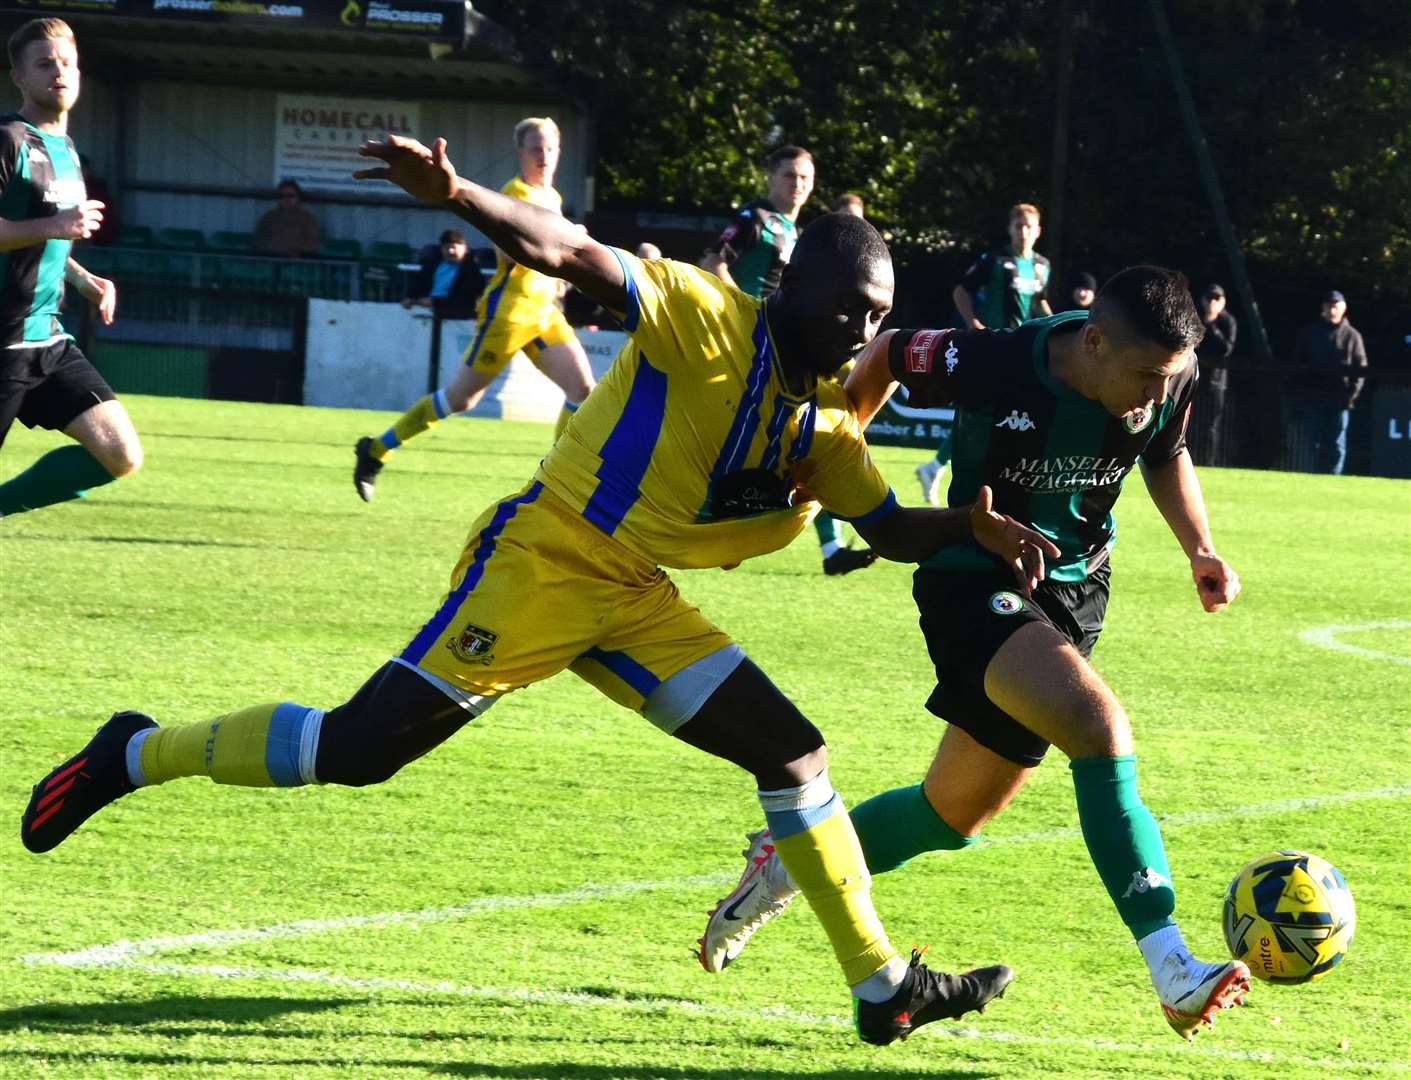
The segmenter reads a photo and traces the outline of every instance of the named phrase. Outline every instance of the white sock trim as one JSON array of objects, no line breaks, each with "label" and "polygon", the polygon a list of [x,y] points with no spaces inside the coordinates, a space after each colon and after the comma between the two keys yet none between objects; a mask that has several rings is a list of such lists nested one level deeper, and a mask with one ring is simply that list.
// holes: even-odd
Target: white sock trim
[{"label": "white sock trim", "polygon": [[824,806],[835,794],[826,767],[815,777],[799,787],[768,791],[762,790],[758,791],[758,797],[761,805],[766,812],[785,811],[799,811]]},{"label": "white sock trim", "polygon": [[301,728],[298,767],[301,781],[305,784],[318,784],[315,774],[315,765],[322,721],[325,714],[323,710],[310,707],[306,712]]},{"label": "white sock trim", "polygon": [[902,960],[900,956],[893,956],[880,970],[851,988],[852,994],[861,1000],[877,1004],[885,1002],[895,996],[897,989],[904,980],[908,967],[907,962]]},{"label": "white sock trim", "polygon": [[141,748],[147,737],[158,728],[150,727],[139,731],[131,737],[126,747],[125,760],[128,778],[135,788],[145,786],[147,782],[141,764]]},{"label": "white sock trim", "polygon": [[1178,951],[1188,957],[1190,955],[1178,926],[1174,924],[1155,931],[1138,941],[1137,945],[1142,954],[1154,981],[1163,962],[1170,953]]},{"label": "white sock trim", "polygon": [[844,546],[839,541],[833,540],[822,543],[820,546],[822,557],[826,559],[830,557]]}]

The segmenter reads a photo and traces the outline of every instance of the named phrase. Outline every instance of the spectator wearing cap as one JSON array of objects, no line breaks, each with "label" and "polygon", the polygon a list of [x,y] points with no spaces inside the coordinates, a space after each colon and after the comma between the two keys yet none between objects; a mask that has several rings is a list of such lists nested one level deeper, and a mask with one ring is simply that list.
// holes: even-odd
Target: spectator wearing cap
[{"label": "spectator wearing cap", "polygon": [[466,237],[458,229],[447,229],[441,234],[437,245],[428,245],[419,256],[419,270],[408,282],[408,294],[402,301],[403,308],[428,307],[444,319],[468,319],[473,317],[476,302],[484,286],[484,277],[473,259],[469,258]]},{"label": "spectator wearing cap", "polygon": [[1205,433],[1205,464],[1222,464],[1222,419],[1229,380],[1229,360],[1234,351],[1237,334],[1237,320],[1228,312],[1226,294],[1222,285],[1213,282],[1205,290],[1198,306],[1205,328],[1205,335],[1195,350],[1203,388],[1201,426]]},{"label": "spectator wearing cap", "polygon": [[1320,319],[1303,327],[1296,338],[1290,365],[1291,402],[1294,414],[1294,463],[1306,471],[1342,474],[1345,464],[1350,413],[1355,407],[1365,381],[1364,371],[1368,364],[1363,338],[1346,317],[1347,305],[1344,293],[1333,289],[1323,296]]},{"label": "spectator wearing cap", "polygon": [[1095,298],[1097,287],[1097,281],[1094,275],[1088,272],[1083,272],[1076,275],[1073,280],[1073,285],[1070,291],[1070,302],[1064,310],[1090,311]]}]

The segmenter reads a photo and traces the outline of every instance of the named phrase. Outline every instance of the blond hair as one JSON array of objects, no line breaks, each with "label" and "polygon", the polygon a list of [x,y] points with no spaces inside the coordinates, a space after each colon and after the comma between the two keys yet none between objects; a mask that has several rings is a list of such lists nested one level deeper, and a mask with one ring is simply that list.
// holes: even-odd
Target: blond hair
[{"label": "blond hair", "polygon": [[514,139],[516,148],[522,148],[529,134],[535,131],[552,135],[556,140],[560,140],[560,131],[554,120],[548,117],[528,117],[518,122],[514,129]]},{"label": "blond hair", "polygon": [[1039,209],[1035,205],[1028,203],[1018,203],[1013,206],[1010,211],[1009,216],[1010,221],[1031,215],[1038,219],[1041,217]]},{"label": "blond hair", "polygon": [[26,48],[34,42],[48,40],[67,40],[76,44],[74,33],[71,28],[64,20],[53,17],[34,18],[21,25],[11,36],[8,41],[8,53],[11,69],[20,67]]}]

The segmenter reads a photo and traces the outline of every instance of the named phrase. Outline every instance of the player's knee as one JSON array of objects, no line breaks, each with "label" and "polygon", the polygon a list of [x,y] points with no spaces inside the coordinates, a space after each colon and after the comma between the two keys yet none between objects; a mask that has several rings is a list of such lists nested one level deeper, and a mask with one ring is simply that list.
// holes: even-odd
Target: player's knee
[{"label": "player's knee", "polygon": [[1070,758],[1123,756],[1133,752],[1133,743],[1130,726],[1125,710],[1115,700],[1096,704],[1091,708],[1083,710],[1070,725],[1069,745],[1064,747]]},{"label": "player's knee", "polygon": [[776,790],[788,788],[801,787],[821,774],[827,766],[827,753],[820,736],[817,748],[785,762],[755,770],[755,776],[761,790]]},{"label": "player's knee", "polygon": [[141,468],[144,462],[144,454],[140,443],[134,440],[120,442],[103,447],[97,455],[101,463],[114,478],[121,478],[131,475]]}]

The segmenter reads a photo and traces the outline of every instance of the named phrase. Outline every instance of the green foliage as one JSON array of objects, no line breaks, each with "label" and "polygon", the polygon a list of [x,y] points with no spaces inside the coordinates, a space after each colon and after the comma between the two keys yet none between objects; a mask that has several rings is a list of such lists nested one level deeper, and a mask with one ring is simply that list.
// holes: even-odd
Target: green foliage
[{"label": "green foliage", "polygon": [[[801,0],[490,0],[477,6],[515,31],[529,63],[544,62],[591,108],[597,119],[600,198],[654,203],[737,205],[761,190],[760,161],[770,147],[791,141],[810,147],[819,163],[818,209],[846,189],[864,194],[872,217],[913,257],[959,243],[968,249],[1003,236],[1005,208],[1019,200],[1052,203],[1051,161],[1061,5],[1039,0],[842,0],[827,5]],[[1359,299],[1392,307],[1411,303],[1411,82],[1411,5],[1373,0],[1238,0],[1213,6],[1200,0],[1165,0],[1239,238],[1258,283],[1280,290],[1324,289],[1331,276]],[[1228,274],[1144,0],[1071,0],[1076,36],[1065,230],[1068,264],[1108,272],[1142,259],[1182,266],[1196,279]]]},{"label": "green foliage", "polygon": [[[1006,960],[1020,972],[1005,1000],[960,1024],[937,1024],[881,1052],[849,1034],[847,996],[823,935],[803,903],[769,927],[724,976],[707,977],[689,954],[710,904],[738,874],[741,836],[760,819],[750,778],[665,736],[567,674],[512,696],[384,786],[251,791],[186,779],[120,800],[48,856],[29,856],[13,832],[31,784],[117,708],[146,708],[164,724],[201,720],[255,701],[290,700],[328,707],[344,699],[434,611],[475,514],[528,479],[550,436],[547,425],[450,421],[394,457],[368,506],[350,484],[353,440],[392,418],[364,412],[135,397],[126,402],[148,450],[145,470],[84,500],[0,521],[0,801],[12,826],[0,850],[0,1078],[258,1078],[694,1080],[1136,1076],[1180,1080],[1404,1076],[1411,926],[1407,922],[1406,701],[1411,699],[1411,607],[1394,574],[1409,560],[1402,481],[1211,470],[1202,474],[1219,544],[1245,580],[1246,594],[1218,617],[1201,613],[1179,550],[1137,482],[1122,497],[1112,608],[1095,660],[1133,717],[1145,800],[1162,820],[1185,936],[1200,954],[1218,955],[1222,890],[1249,857],[1285,845],[1317,850],[1345,872],[1358,905],[1359,931],[1344,965],[1313,987],[1264,986],[1191,1047],[1168,1031],[1139,958],[1086,858],[1067,768],[1055,753],[972,851],[931,855],[875,880],[874,895],[895,944],[931,943],[929,959],[949,968]],[[833,780],[849,803],[922,776],[940,729],[922,705],[933,685],[904,566],[884,563],[845,578],[824,578],[810,534],[789,549],[732,570],[675,574],[684,594],[733,634],[828,736]],[[16,427],[0,460],[3,480],[63,436]],[[109,954],[109,966],[64,966],[25,957],[164,937],[166,942]],[[1330,651],[1299,639],[1308,627],[1371,623],[1339,640],[1375,654]],[[900,492],[910,490],[917,452],[880,447],[874,455]]]}]

